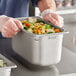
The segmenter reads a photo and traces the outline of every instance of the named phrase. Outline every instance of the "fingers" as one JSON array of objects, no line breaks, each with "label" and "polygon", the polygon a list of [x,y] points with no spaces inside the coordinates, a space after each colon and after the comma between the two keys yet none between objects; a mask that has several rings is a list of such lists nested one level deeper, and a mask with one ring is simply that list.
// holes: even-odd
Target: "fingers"
[{"label": "fingers", "polygon": [[53,23],[53,24],[58,26],[58,21],[56,17],[57,16],[53,17],[53,16],[49,14],[48,18],[49,16],[48,20],[49,18],[49,21]]},{"label": "fingers", "polygon": [[51,14],[46,15],[44,18],[46,21],[50,21],[52,24],[57,25],[58,25],[58,21],[54,18],[53,18]]},{"label": "fingers", "polygon": [[58,22],[57,26],[62,27],[63,27],[64,23],[63,18],[60,16],[54,13],[53,12],[52,17]]},{"label": "fingers", "polygon": [[3,37],[12,38],[13,36],[17,34],[17,32],[13,32],[12,30],[4,29],[4,31],[2,33]]},{"label": "fingers", "polygon": [[21,23],[17,20],[11,18],[11,19],[8,20],[4,25],[2,29],[2,35],[5,37],[11,38],[12,37],[15,35],[23,28]]},{"label": "fingers", "polygon": [[51,14],[52,18],[54,18],[58,23],[59,21],[58,16],[60,16],[54,13]]},{"label": "fingers", "polygon": [[57,26],[62,27],[63,25],[63,18],[60,16],[54,13],[50,13],[52,14],[48,13],[50,14],[45,15],[44,18],[46,21],[49,21],[53,24]]},{"label": "fingers", "polygon": [[58,16],[59,22],[59,26],[62,27],[64,26],[64,19],[60,16]]},{"label": "fingers", "polygon": [[16,19],[13,19],[13,20],[17,26],[20,30],[23,29],[22,23]]}]

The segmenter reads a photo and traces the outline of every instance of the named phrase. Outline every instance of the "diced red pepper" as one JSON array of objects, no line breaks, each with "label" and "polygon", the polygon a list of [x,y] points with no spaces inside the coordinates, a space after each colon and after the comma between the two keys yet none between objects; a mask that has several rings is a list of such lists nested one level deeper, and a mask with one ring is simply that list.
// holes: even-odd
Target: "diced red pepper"
[{"label": "diced red pepper", "polygon": [[37,35],[39,32],[39,30],[36,30]]},{"label": "diced red pepper", "polygon": [[29,26],[31,25],[26,23],[25,26]]}]

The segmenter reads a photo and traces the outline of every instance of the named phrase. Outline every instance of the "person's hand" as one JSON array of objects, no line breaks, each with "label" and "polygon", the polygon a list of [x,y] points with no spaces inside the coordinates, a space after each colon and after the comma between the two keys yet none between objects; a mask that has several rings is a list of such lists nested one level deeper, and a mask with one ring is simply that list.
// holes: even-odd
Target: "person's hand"
[{"label": "person's hand", "polygon": [[48,21],[57,26],[62,27],[63,27],[64,23],[64,21],[62,17],[57,14],[52,10],[51,9],[47,9],[45,10],[41,13],[41,17],[42,16],[44,20]]},{"label": "person's hand", "polygon": [[12,37],[18,33],[23,27],[20,21],[17,20],[13,18],[8,17],[3,15],[4,16],[0,16],[0,32],[1,32],[3,37],[11,38]]},{"label": "person's hand", "polygon": [[53,24],[60,27],[63,27],[63,18],[60,16],[54,13],[50,13],[46,14],[43,18],[47,21],[49,21]]}]

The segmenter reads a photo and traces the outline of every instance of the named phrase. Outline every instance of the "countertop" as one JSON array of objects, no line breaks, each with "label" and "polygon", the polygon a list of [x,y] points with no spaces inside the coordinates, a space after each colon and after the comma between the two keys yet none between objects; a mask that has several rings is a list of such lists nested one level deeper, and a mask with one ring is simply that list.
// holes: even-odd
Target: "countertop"
[{"label": "countertop", "polygon": [[[43,70],[30,70],[18,62],[19,61],[14,60],[15,63],[17,64],[18,68],[12,70],[12,75],[10,76],[76,76],[76,54],[71,51],[65,47],[63,47],[62,53],[62,57],[60,63],[59,63],[56,65],[48,66],[51,68],[49,69],[45,70],[47,69]],[[33,68],[32,67],[32,69],[33,69]]]},{"label": "countertop", "polygon": [[[76,53],[72,52],[71,50],[66,48],[66,47],[63,46],[62,53],[62,57],[60,63],[59,63],[56,65],[50,66],[50,69],[44,70],[39,70],[33,71],[35,70],[30,70],[27,68],[25,67],[28,65],[24,66],[25,64],[24,65],[20,62],[18,61],[22,59],[18,58],[20,59],[18,60],[17,56],[13,54],[13,51],[11,47],[11,39],[0,39],[0,53],[1,53],[7,57],[8,55],[8,58],[14,62],[18,67],[16,69],[12,69],[12,73],[11,76],[76,76]],[[12,54],[12,57],[13,59],[10,58],[10,54]],[[23,62],[25,62],[24,60]]]}]

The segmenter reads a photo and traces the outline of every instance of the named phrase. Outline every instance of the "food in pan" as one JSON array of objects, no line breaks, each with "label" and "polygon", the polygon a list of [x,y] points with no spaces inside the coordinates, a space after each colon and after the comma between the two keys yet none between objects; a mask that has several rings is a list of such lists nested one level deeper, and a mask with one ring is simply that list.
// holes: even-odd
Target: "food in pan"
[{"label": "food in pan", "polygon": [[37,34],[44,34],[57,33],[61,32],[60,29],[56,29],[56,28],[51,26],[51,25],[45,23],[42,21],[36,19],[38,18],[28,18],[27,20],[23,20],[21,21],[23,26],[24,26],[24,29],[32,33]]},{"label": "food in pan", "polygon": [[0,68],[5,67],[7,66],[7,62],[6,64],[1,58],[0,61]]}]

